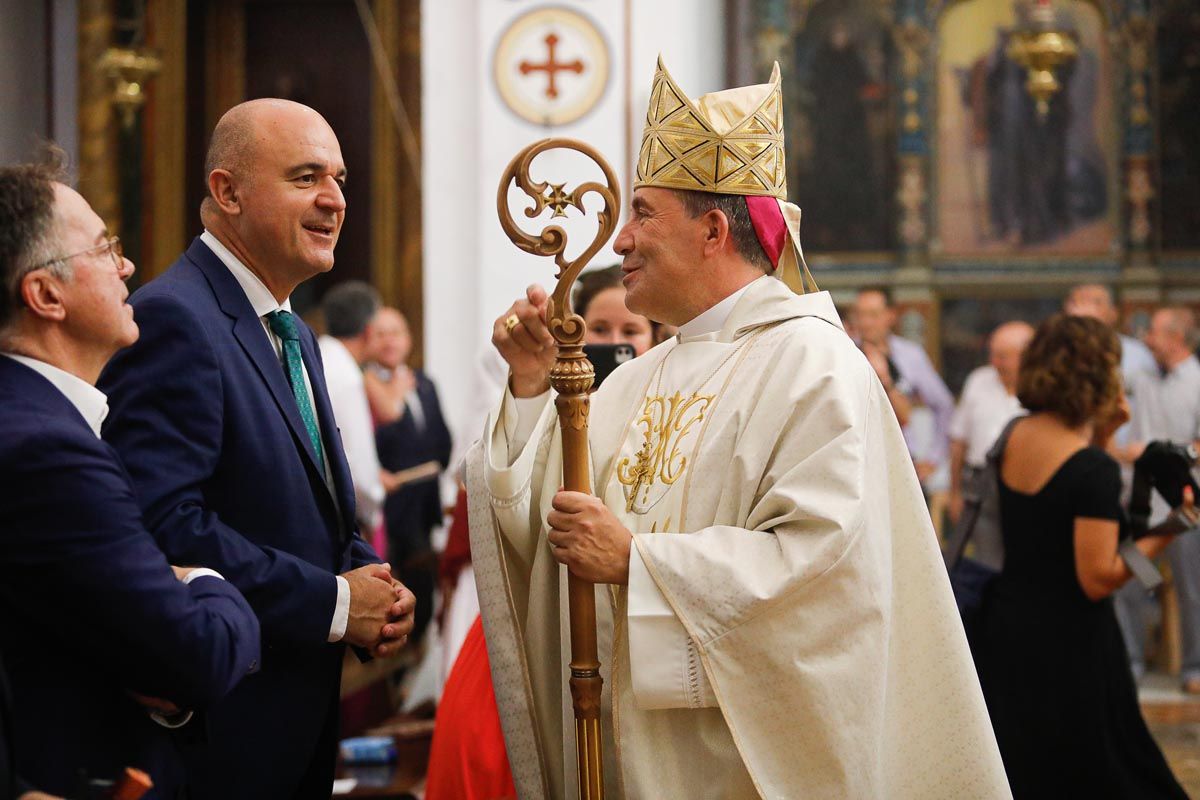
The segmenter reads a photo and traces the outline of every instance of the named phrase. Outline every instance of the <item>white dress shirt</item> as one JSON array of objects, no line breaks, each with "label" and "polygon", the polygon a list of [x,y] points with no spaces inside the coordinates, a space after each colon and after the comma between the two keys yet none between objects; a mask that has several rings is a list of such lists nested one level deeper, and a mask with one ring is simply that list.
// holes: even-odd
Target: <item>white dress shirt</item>
[{"label": "white dress shirt", "polygon": [[[265,284],[210,232],[205,229],[200,238],[227,268],[240,285],[256,314],[260,319],[264,332],[278,357],[282,358],[282,343],[270,328],[267,315],[278,310],[291,311],[290,298],[285,299],[282,303],[278,302]],[[348,621],[350,594],[348,582],[342,576],[335,576],[337,585],[337,597],[328,637],[328,642],[339,642],[344,636]],[[319,430],[319,419],[307,367],[302,364],[303,376],[314,418]],[[327,455],[324,461],[325,478],[327,483],[332,483]]]},{"label": "white dress shirt", "polygon": [[374,430],[362,370],[344,344],[337,338],[326,335],[319,338],[326,381],[335,420],[339,429],[353,480],[359,518],[372,529],[378,525],[385,494],[380,478],[380,465],[377,453]]},{"label": "white dress shirt", "polygon": [[[1169,370],[1155,369],[1153,373],[1138,373],[1129,389],[1131,410],[1130,441],[1145,443],[1155,440],[1166,440],[1183,446],[1200,440],[1200,363],[1194,355],[1189,356]],[[1170,507],[1160,494],[1154,491],[1151,495],[1151,514],[1149,523],[1152,527],[1163,521],[1170,512]]]},{"label": "white dress shirt", "polygon": [[988,452],[1008,422],[1022,411],[1022,406],[1016,396],[1007,392],[996,369],[989,364],[977,368],[970,373],[966,381],[958,404],[952,417],[949,430],[951,440],[966,442],[966,450],[964,462],[967,467],[979,468],[985,465]]},{"label": "white dress shirt", "polygon": [[68,372],[48,363],[32,358],[11,353],[2,354],[34,370],[56,387],[77,410],[98,438],[101,436],[101,426],[108,413],[107,396],[93,385]]}]

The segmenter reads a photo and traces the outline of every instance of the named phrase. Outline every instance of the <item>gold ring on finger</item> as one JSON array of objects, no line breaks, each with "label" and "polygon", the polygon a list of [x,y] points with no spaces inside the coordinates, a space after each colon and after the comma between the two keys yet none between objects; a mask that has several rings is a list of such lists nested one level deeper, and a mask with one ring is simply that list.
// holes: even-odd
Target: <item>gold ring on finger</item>
[{"label": "gold ring on finger", "polygon": [[505,331],[511,334],[512,330],[520,323],[519,317],[515,314],[510,314],[505,321]]}]

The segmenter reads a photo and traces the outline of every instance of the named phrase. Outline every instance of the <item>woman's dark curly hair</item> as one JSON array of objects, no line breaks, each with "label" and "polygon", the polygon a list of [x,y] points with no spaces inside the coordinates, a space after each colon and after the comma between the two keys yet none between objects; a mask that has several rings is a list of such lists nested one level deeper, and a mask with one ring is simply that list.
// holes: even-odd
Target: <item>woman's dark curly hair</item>
[{"label": "woman's dark curly hair", "polygon": [[1074,428],[1094,418],[1099,411],[1114,403],[1122,390],[1119,371],[1121,349],[1118,337],[1107,325],[1093,318],[1056,314],[1042,323],[1022,355],[1016,394],[1023,406],[1031,412],[1046,412],[1054,414]]}]

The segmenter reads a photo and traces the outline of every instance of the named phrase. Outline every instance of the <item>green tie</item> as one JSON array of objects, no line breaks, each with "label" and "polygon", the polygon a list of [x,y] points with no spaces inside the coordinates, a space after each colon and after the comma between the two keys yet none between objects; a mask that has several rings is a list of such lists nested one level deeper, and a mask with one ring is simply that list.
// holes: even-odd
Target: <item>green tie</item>
[{"label": "green tie", "polygon": [[282,342],[283,358],[285,370],[302,419],[312,442],[318,463],[324,465],[321,437],[304,378],[298,331],[293,315],[289,311],[277,310],[266,315],[270,328]]}]

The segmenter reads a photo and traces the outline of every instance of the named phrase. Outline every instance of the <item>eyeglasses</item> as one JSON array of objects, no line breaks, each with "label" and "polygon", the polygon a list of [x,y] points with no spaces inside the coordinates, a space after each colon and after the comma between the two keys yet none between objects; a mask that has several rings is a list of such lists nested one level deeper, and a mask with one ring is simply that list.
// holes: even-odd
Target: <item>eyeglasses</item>
[{"label": "eyeglasses", "polygon": [[114,236],[108,239],[103,243],[81,251],[52,259],[29,268],[29,271],[40,269],[56,264],[65,262],[73,258],[107,251],[119,274],[124,268],[123,249],[119,237]]}]

